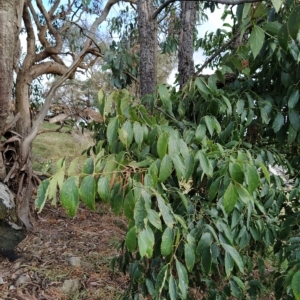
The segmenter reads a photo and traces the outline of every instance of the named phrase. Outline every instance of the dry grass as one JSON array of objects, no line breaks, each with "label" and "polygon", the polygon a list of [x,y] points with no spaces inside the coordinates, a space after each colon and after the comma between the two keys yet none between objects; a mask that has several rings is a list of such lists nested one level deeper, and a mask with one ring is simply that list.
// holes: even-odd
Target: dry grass
[{"label": "dry grass", "polygon": [[[89,147],[93,145],[93,141],[91,137],[90,133],[86,132],[83,136],[79,130],[70,130],[70,127],[63,127],[61,130],[62,132],[47,132],[39,134],[33,143],[33,166],[34,170],[39,171],[53,173],[55,165],[58,160],[63,157],[66,157],[68,163],[69,162],[76,157],[80,156],[82,152]],[[40,127],[40,131],[52,130],[54,131],[61,126],[54,124],[49,124],[48,122],[44,122]],[[82,155],[81,160],[83,161],[87,158]],[[61,133],[63,132],[67,132],[69,133]]]}]

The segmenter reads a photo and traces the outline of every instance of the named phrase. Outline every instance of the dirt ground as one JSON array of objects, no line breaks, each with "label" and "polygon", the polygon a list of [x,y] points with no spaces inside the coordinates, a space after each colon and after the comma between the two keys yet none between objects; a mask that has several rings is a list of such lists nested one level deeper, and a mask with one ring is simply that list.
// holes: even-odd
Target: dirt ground
[{"label": "dirt ground", "polygon": [[128,277],[118,272],[113,273],[109,267],[110,259],[117,255],[116,245],[125,237],[126,221],[121,217],[117,217],[109,212],[109,208],[102,205],[98,207],[97,214],[83,207],[79,208],[77,216],[73,219],[68,217],[62,208],[52,207],[48,205],[40,214],[35,217],[35,232],[28,235],[17,247],[17,252],[20,257],[12,263],[7,259],[0,258],[0,300],[76,300],[117,299],[128,285]]}]

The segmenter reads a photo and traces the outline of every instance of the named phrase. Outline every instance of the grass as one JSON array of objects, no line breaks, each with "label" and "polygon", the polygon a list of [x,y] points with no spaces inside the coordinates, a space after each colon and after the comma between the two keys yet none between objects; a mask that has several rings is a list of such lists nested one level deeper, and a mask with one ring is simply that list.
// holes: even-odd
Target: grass
[{"label": "grass", "polygon": [[68,163],[73,159],[81,156],[80,160],[83,161],[87,158],[83,155],[81,155],[82,151],[86,150],[88,147],[93,145],[93,141],[88,133],[81,134],[79,130],[73,129],[69,127],[65,126],[61,129],[61,132],[53,132],[61,126],[55,124],[51,124],[48,122],[44,122],[40,128],[40,132],[44,132],[37,136],[33,143],[33,170],[45,173],[50,173],[50,174],[54,172],[56,162],[61,158],[65,157]]}]

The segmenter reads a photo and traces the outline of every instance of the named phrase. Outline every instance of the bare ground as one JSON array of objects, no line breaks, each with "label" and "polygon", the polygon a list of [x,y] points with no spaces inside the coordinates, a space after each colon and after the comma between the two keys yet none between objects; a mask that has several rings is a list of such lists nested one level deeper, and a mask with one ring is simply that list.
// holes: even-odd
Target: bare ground
[{"label": "bare ground", "polygon": [[105,299],[116,299],[126,288],[129,280],[127,276],[117,272],[113,273],[109,266],[110,259],[118,254],[116,247],[119,241],[125,238],[126,222],[124,218],[116,216],[109,212],[108,206],[100,205],[98,209],[98,213],[92,212],[84,207],[80,207],[76,217],[72,219],[67,216],[62,208],[47,206],[35,219],[35,232],[30,234],[19,244],[17,251],[20,257],[13,263],[0,257],[0,300],[50,300],[84,299],[88,300]]}]

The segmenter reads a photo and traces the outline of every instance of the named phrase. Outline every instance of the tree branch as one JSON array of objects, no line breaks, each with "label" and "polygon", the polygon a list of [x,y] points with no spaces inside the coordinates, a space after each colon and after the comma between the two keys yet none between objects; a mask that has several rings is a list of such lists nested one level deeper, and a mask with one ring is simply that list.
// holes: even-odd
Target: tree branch
[{"label": "tree branch", "polygon": [[[108,1],[103,10],[101,14],[94,22],[91,27],[89,38],[86,41],[84,46],[82,50],[64,75],[53,84],[45,100],[45,102],[37,117],[36,121],[34,123],[30,132],[24,139],[21,150],[22,160],[25,160],[28,153],[29,148],[32,142],[38,133],[38,129],[40,124],[44,119],[50,107],[51,102],[56,91],[75,71],[80,64],[83,60],[87,52],[90,47],[92,42],[95,38],[95,33],[100,24],[105,21],[113,5],[119,2],[121,0],[108,0]],[[134,3],[136,0],[123,0],[126,2]]]},{"label": "tree branch", "polygon": [[[252,3],[261,2],[264,0],[195,0],[193,1],[206,2],[211,2],[219,4],[231,5],[235,5],[247,3]],[[164,8],[165,8],[170,4],[177,1],[183,2],[184,1],[191,1],[189,0],[168,0],[164,3],[153,13],[152,18],[152,19],[156,19],[156,18]]]}]

